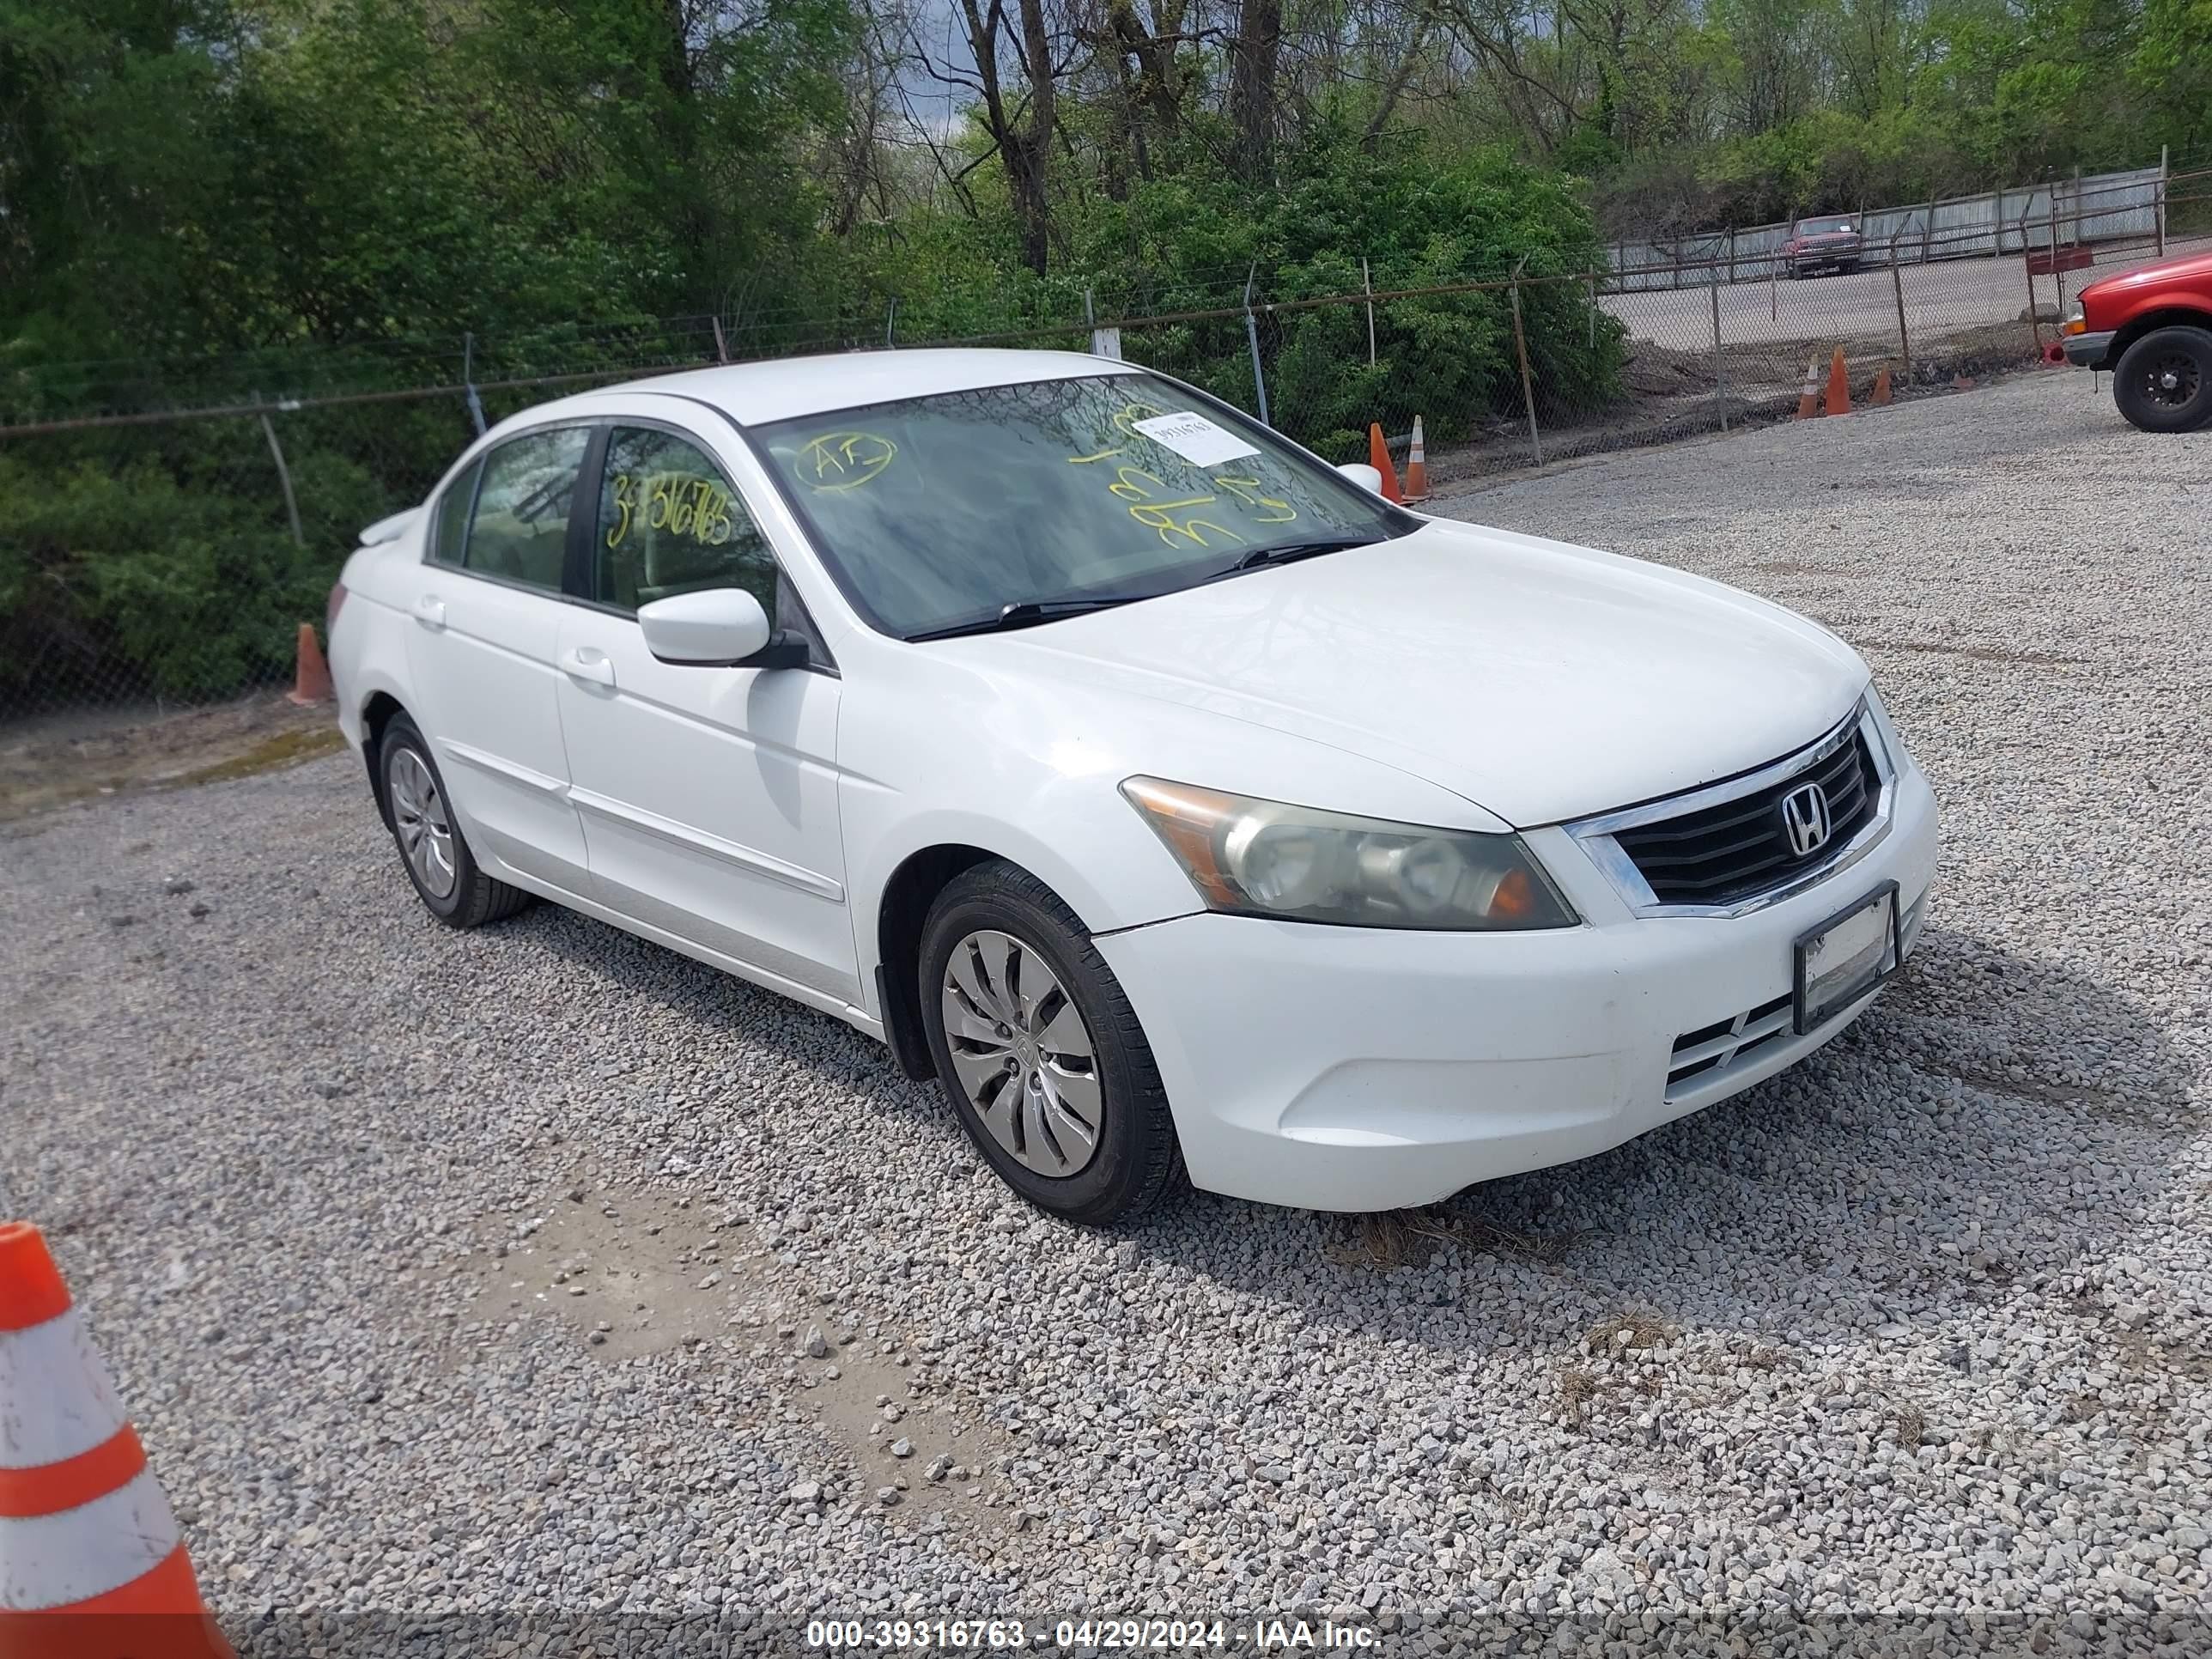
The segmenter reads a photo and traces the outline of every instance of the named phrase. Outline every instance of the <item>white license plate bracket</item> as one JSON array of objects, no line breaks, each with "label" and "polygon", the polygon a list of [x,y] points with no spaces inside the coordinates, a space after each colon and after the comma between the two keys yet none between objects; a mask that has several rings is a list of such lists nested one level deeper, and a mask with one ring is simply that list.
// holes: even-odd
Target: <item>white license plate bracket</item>
[{"label": "white license plate bracket", "polygon": [[1902,966],[1899,884],[1888,881],[1797,938],[1793,945],[1794,1030],[1799,1035],[1807,1034],[1886,981]]}]

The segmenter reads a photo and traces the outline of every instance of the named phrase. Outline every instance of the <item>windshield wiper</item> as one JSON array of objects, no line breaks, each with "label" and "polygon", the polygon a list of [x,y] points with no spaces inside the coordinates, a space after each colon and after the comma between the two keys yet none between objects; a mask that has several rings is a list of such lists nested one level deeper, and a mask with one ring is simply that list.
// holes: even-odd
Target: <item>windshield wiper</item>
[{"label": "windshield wiper", "polygon": [[1251,550],[1218,574],[1212,580],[1267,566],[1292,562],[1303,559],[1372,544],[1383,538],[1364,532],[1314,538],[1273,544]]},{"label": "windshield wiper", "polygon": [[995,616],[908,635],[910,642],[955,637],[1022,628],[1068,616],[1126,605],[1152,595],[1125,594],[1059,599],[1020,601],[1006,604]]}]

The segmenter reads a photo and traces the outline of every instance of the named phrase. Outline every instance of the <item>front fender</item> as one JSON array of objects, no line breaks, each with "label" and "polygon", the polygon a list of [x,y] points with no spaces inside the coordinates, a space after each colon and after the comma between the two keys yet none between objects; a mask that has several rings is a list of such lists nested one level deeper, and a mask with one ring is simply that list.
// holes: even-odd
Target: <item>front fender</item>
[{"label": "front fender", "polygon": [[1108,933],[1193,913],[1204,908],[1187,874],[1119,788],[1130,775],[1146,775],[1263,797],[1323,805],[1350,804],[1410,822],[1462,823],[1487,816],[1445,789],[1372,758],[1249,721],[1093,683],[957,658],[902,643],[855,636],[847,655],[838,746],[840,817],[857,962],[865,985],[881,958],[879,930],[887,887],[907,860],[933,848],[969,847],[1018,865],[1052,888],[1092,933]]}]

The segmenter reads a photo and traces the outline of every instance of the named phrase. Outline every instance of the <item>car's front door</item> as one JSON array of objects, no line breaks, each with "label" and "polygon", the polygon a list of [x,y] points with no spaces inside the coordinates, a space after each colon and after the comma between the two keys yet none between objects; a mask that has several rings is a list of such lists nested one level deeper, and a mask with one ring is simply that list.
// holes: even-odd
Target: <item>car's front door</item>
[{"label": "car's front door", "polygon": [[556,653],[562,617],[570,608],[562,597],[571,514],[592,428],[573,425],[524,432],[496,446],[450,481],[434,505],[430,544],[419,571],[408,651],[415,716],[435,750],[447,787],[477,849],[513,870],[577,891],[588,881],[581,826],[567,798],[568,769],[556,700]]},{"label": "car's front door", "polygon": [[860,1001],[852,929],[847,913],[834,759],[841,684],[824,666],[775,669],[665,664],[646,649],[635,611],[658,599],[710,588],[744,587],[780,624],[800,621],[797,599],[738,494],[699,437],[659,425],[617,422],[609,431],[590,535],[586,591],[566,611],[558,646],[559,702],[572,782],[598,897],[628,915],[749,967],[759,975],[853,1005]]}]

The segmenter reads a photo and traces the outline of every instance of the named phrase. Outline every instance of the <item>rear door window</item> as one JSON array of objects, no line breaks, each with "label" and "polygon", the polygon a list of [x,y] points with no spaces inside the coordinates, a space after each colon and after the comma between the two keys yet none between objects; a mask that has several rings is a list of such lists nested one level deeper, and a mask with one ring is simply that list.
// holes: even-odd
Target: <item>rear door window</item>
[{"label": "rear door window", "polygon": [[568,427],[523,434],[492,451],[486,458],[461,564],[469,571],[554,593],[562,592],[569,517],[580,471],[590,440],[589,428]]},{"label": "rear door window", "polygon": [[429,557],[441,563],[461,565],[482,464],[480,459],[454,478],[440,498],[435,513]]}]

